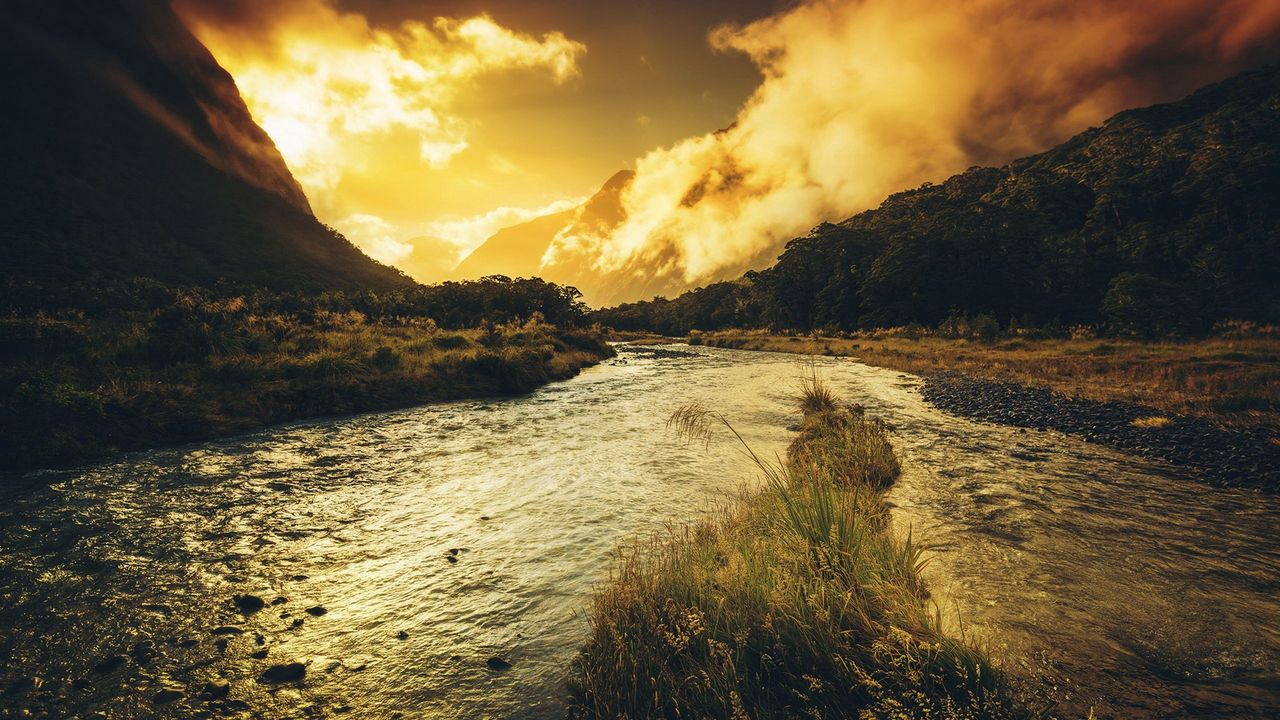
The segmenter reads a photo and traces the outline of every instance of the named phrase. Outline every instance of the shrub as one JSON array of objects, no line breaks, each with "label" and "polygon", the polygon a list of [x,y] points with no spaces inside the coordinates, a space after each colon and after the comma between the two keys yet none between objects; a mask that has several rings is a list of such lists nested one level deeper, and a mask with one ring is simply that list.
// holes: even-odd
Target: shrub
[{"label": "shrub", "polygon": [[999,339],[1000,331],[1000,324],[994,317],[988,314],[982,314],[973,319],[969,326],[970,336],[983,344],[992,344]]},{"label": "shrub", "polygon": [[432,342],[435,347],[444,350],[450,350],[466,348],[472,344],[469,338],[464,335],[458,334],[444,334],[433,337]]},{"label": "shrub", "polygon": [[1149,338],[1194,334],[1204,330],[1198,303],[1189,288],[1161,280],[1146,274],[1125,272],[1118,275],[1113,279],[1102,303],[1102,312],[1110,329],[1114,334]]},{"label": "shrub", "polygon": [[399,366],[402,360],[400,353],[388,346],[383,345],[377,348],[371,357],[370,362],[371,366],[384,372],[392,370]]}]

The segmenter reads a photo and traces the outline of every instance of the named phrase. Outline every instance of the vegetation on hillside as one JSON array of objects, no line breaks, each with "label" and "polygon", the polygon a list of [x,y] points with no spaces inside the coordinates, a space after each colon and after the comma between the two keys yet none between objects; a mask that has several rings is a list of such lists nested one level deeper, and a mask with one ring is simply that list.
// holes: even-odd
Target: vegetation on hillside
[{"label": "vegetation on hillside", "polygon": [[[574,666],[572,715],[579,718],[889,718],[912,717],[995,718],[1023,716],[998,670],[968,641],[948,635],[920,577],[923,558],[918,544],[893,532],[882,494],[898,475],[899,465],[883,425],[855,410],[835,407],[819,382],[808,385],[802,405],[809,410],[784,462],[757,461],[767,486],[715,516],[623,552],[613,578],[595,597],[589,638]],[[684,431],[698,435],[723,418],[693,406],[672,418]]]},{"label": "vegetation on hillside", "polygon": [[1199,334],[1223,320],[1280,323],[1280,165],[1280,127],[1274,110],[1280,101],[1280,68],[1245,74],[1202,90],[1181,101],[1123,113],[1049,151],[996,168],[974,168],[940,183],[892,195],[879,207],[835,224],[827,223],[789,243],[773,268],[695,290],[674,299],[627,304],[595,313],[596,321],[620,330],[649,330],[672,334],[728,328],[843,331],[922,324],[932,327],[956,318],[989,317],[1001,327],[1096,325],[1113,335],[1152,337]]},{"label": "vegetation on hillside", "polygon": [[7,316],[0,319],[0,470],[72,464],[118,451],[225,435],[289,419],[408,406],[429,401],[524,392],[551,380],[566,378],[614,352],[597,332],[577,328],[584,312],[576,291],[536,280],[490,279],[383,293],[270,294],[261,290],[239,296],[191,288],[175,289],[139,279],[102,288],[63,288],[44,297],[28,288],[9,288]]}]

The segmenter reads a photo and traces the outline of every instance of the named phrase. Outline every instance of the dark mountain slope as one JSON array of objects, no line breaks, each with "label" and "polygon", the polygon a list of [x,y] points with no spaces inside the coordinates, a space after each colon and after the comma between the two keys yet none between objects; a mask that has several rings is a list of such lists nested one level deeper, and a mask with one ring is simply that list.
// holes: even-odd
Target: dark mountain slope
[{"label": "dark mountain slope", "polygon": [[1201,90],[1182,101],[1125,112],[1051,150],[998,168],[973,168],[946,181],[890,196],[881,206],[791,241],[773,267],[711,292],[689,293],[669,303],[629,305],[601,313],[601,321],[674,330],[731,325],[768,325],[791,329],[880,327],[916,323],[934,324],[956,314],[991,314],[1001,320],[1037,323],[1107,323],[1115,332],[1149,334],[1196,332],[1224,318],[1280,322],[1280,98],[1280,71],[1272,68],[1245,74]]},{"label": "dark mountain slope", "polygon": [[254,123],[230,76],[183,26],[164,1],[100,0],[93,2],[11,0],[0,6],[0,61],[6,105],[0,120],[4,140],[0,158],[0,254],[5,282],[58,283],[145,276],[175,284],[211,284],[221,279],[279,289],[386,288],[410,283],[401,273],[368,259],[340,235],[319,223],[268,136]]}]

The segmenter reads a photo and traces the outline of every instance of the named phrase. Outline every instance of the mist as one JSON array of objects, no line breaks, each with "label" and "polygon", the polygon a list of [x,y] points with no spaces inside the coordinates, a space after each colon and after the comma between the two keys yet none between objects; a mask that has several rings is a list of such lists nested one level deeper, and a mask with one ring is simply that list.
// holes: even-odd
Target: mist
[{"label": "mist", "polygon": [[662,274],[686,286],[736,275],[753,263],[768,262],[787,239],[803,233],[822,220],[838,220],[878,204],[890,193],[941,179],[977,164],[997,164],[1047,148],[1125,108],[1179,98],[1197,87],[1274,58],[1280,34],[1280,5],[1266,0],[1185,0],[1155,4],[1135,1],[995,0],[943,4],[921,0],[813,0],[748,25],[717,27],[708,39],[720,51],[747,54],[757,65],[764,78],[730,127],[656,150],[635,161],[637,176],[623,197],[626,219],[611,231],[562,233],[547,254],[546,263],[563,262],[567,256],[588,257],[597,273],[645,271]]}]

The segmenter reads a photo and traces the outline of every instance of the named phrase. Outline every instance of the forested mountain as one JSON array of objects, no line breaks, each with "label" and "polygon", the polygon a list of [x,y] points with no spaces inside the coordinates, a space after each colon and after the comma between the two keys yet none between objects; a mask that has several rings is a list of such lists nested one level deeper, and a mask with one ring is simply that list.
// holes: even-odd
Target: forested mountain
[{"label": "forested mountain", "polygon": [[320,223],[269,137],[252,119],[232,79],[161,0],[98,0],[94,2],[7,0],[0,7],[0,55],[6,104],[0,122],[5,141],[0,148],[0,279],[5,284],[59,285],[146,276],[173,285],[211,285],[221,280],[276,289],[389,288],[412,284],[400,272],[370,260],[339,234]]},{"label": "forested mountain", "polygon": [[1176,102],[1123,112],[1053,149],[997,168],[975,167],[948,180],[893,195],[879,207],[837,223],[827,223],[790,242],[773,267],[665,300],[628,304],[598,312],[597,319],[614,327],[678,332],[734,326],[756,326],[798,330],[886,327],[912,323],[935,324],[951,316],[989,314],[1006,323],[1106,324],[1114,332],[1148,334],[1195,333],[1224,318],[1280,323],[1280,70],[1274,67],[1233,77]]}]

